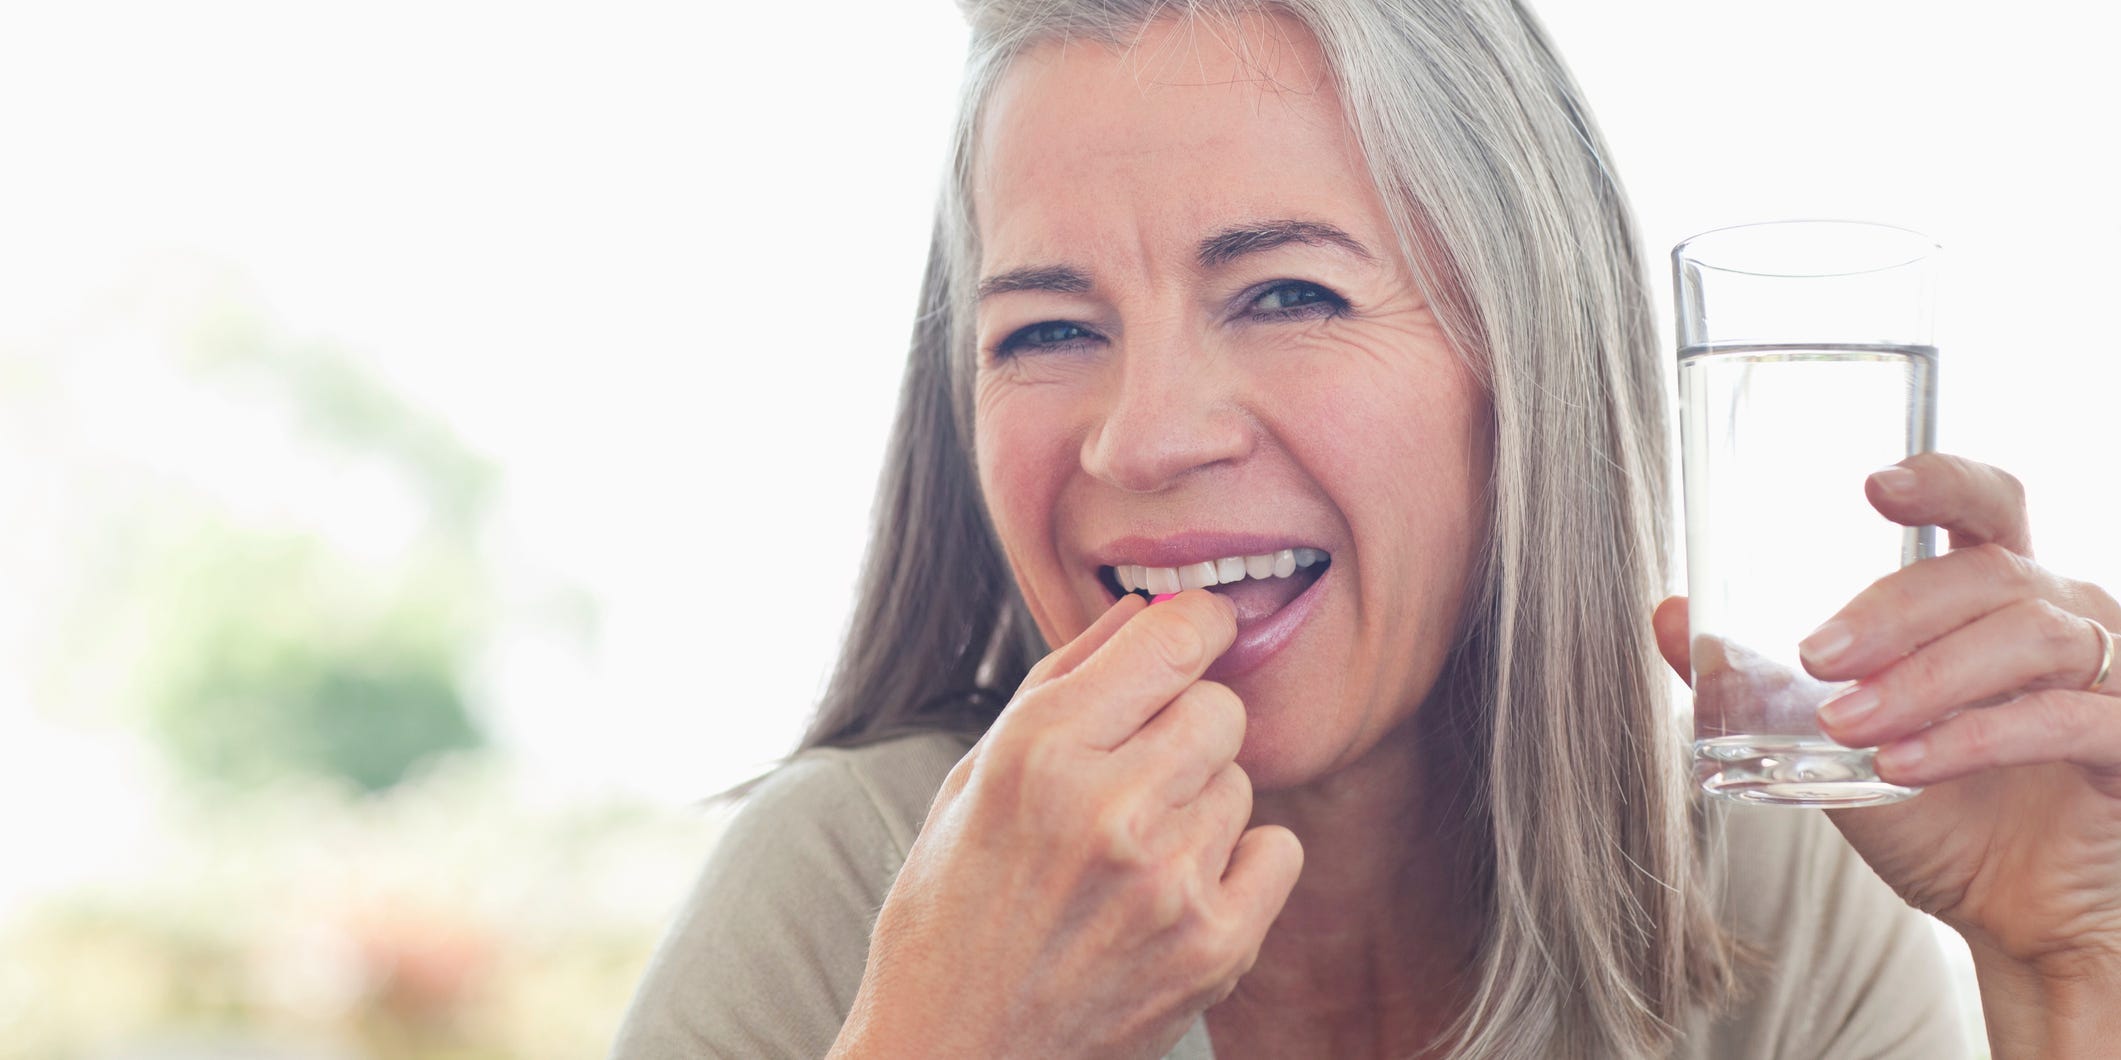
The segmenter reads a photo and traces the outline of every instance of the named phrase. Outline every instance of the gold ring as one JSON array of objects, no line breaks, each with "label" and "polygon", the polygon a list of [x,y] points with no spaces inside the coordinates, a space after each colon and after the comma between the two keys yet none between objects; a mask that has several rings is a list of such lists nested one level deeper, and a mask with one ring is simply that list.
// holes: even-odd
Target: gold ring
[{"label": "gold ring", "polygon": [[2097,692],[2105,682],[2112,668],[2115,655],[2115,638],[2104,626],[2095,619],[2085,616],[2085,620],[2092,626],[2099,638],[2101,649],[2101,655],[2096,674],[2085,689],[2086,692]]}]

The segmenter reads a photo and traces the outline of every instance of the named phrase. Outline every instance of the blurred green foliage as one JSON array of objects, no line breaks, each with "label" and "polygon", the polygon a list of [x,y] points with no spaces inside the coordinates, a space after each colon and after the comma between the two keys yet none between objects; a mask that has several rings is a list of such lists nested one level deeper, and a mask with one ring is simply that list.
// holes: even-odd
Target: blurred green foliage
[{"label": "blurred green foliage", "polygon": [[477,748],[483,741],[458,685],[460,660],[479,631],[469,611],[476,589],[459,571],[397,572],[395,577],[366,576],[314,537],[273,538],[220,528],[184,543],[181,561],[163,567],[201,588],[168,596],[167,636],[152,656],[151,724],[160,745],[196,775],[221,782],[254,783],[297,773],[342,778],[371,791],[387,788],[436,753]]},{"label": "blurred green foliage", "polygon": [[[0,612],[0,661],[23,661],[21,730],[66,733],[44,776],[61,777],[50,806],[17,807],[36,827],[20,877],[0,871],[0,1060],[137,1060],[235,1056],[309,1060],[555,1060],[604,1053],[654,943],[713,836],[717,820],[596,791],[562,790],[487,740],[484,673],[528,632],[540,647],[594,634],[594,600],[496,549],[502,472],[444,416],[410,399],[358,355],[275,326],[241,278],[186,262],[116,292],[73,329],[31,348],[0,343],[0,476],[11,489],[0,566],[17,613]],[[525,605],[560,607],[559,637]]]},{"label": "blurred green foliage", "polygon": [[252,526],[196,501],[165,497],[156,502],[161,518],[121,534],[114,544],[132,553],[123,599],[147,614],[137,696],[156,744],[192,775],[221,784],[252,785],[281,777],[307,775],[343,779],[371,791],[386,789],[437,755],[481,747],[485,739],[462,685],[462,673],[491,625],[491,587],[477,547],[482,523],[498,489],[498,471],[464,444],[446,422],[403,398],[354,359],[331,345],[277,337],[257,316],[227,305],[205,317],[184,346],[186,365],[199,385],[279,408],[296,437],[260,441],[311,449],[321,476],[348,465],[379,467],[402,486],[418,509],[418,530],[407,548],[381,560],[350,555],[321,528]]},{"label": "blurred green foliage", "polygon": [[242,287],[179,277],[174,305],[122,292],[111,317],[68,352],[0,350],[0,441],[36,454],[55,486],[33,541],[53,543],[37,593],[35,710],[114,733],[168,765],[110,779],[136,803],[132,830],[82,861],[94,875],[25,896],[0,921],[0,1060],[102,1060],[215,1056],[397,1060],[506,1060],[602,1054],[664,921],[712,835],[713,821],[613,799],[555,798],[487,741],[475,672],[511,619],[487,526],[502,495],[500,469],[466,443],[450,421],[402,395],[356,355],[278,331]]}]

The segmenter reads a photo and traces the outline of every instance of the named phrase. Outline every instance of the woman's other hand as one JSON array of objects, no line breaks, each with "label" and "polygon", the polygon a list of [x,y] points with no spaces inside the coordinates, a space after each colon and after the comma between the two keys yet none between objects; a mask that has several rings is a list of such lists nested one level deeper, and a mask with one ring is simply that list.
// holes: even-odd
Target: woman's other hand
[{"label": "woman's other hand", "polygon": [[1080,636],[1036,665],[993,726],[948,776],[879,916],[862,985],[835,1056],[1160,1056],[1249,969],[1302,867],[1302,850],[1293,833],[1277,826],[1250,827],[1251,783],[1235,762],[1245,729],[1244,706],[1228,688],[1200,677],[1236,635],[1229,602],[1196,589],[1152,607],[1125,597]]},{"label": "woman's other hand", "polygon": [[[1801,657],[1812,678],[1857,683],[1819,709],[1822,731],[1845,746],[1879,746],[1876,765],[1882,779],[1927,789],[1906,803],[1830,814],[1849,842],[1898,894],[1961,932],[1975,957],[1996,1055],[2104,1055],[2121,1031],[2121,673],[2088,690],[2113,641],[2102,629],[2121,628],[2121,606],[2100,587],[2055,575],[2033,562],[2024,498],[2016,479],[1995,468],[1943,454],[1923,454],[1871,477],[1865,486],[1873,507],[1903,526],[1937,525],[1949,531],[1950,552],[1908,566],[1875,582],[1804,641]],[[1662,653],[1683,676],[1689,672],[1685,600],[1675,597],[1660,605],[1654,620]]]}]

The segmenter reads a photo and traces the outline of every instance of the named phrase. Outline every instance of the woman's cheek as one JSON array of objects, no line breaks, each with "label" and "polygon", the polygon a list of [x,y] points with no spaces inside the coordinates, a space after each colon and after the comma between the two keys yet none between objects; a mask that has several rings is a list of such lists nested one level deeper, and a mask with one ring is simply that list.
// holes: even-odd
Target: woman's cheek
[{"label": "woman's cheek", "polygon": [[1052,393],[1036,388],[1001,386],[981,395],[975,414],[975,448],[981,484],[990,508],[1015,512],[1050,509],[1051,496],[1065,472],[1065,423]]},{"label": "woman's cheek", "polygon": [[1049,639],[1066,625],[1068,590],[1053,547],[1056,509],[1072,455],[1065,439],[1063,420],[1048,390],[1005,385],[981,387],[975,409],[974,446],[982,496],[1011,571],[1039,628]]}]

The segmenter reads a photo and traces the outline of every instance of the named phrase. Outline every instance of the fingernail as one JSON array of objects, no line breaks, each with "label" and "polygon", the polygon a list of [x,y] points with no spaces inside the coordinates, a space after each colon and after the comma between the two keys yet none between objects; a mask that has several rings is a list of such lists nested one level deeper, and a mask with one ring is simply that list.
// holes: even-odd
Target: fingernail
[{"label": "fingernail", "polygon": [[1896,499],[1905,498],[1912,495],[1917,481],[1915,472],[1907,468],[1895,466],[1874,472],[1871,477],[1877,484],[1881,492],[1888,496]]},{"label": "fingernail", "polygon": [[1804,639],[1799,646],[1800,654],[1806,663],[1816,665],[1830,662],[1835,658],[1844,653],[1854,640],[1850,630],[1839,621],[1829,621]]},{"label": "fingernail", "polygon": [[1840,728],[1859,720],[1873,711],[1882,702],[1877,694],[1869,688],[1857,687],[1825,702],[1817,711],[1821,723],[1831,727]]},{"label": "fingernail", "polygon": [[1889,745],[1878,750],[1875,755],[1874,766],[1886,772],[1907,772],[1920,765],[1927,755],[1927,749],[1920,738],[1909,738]]}]

